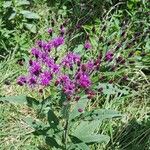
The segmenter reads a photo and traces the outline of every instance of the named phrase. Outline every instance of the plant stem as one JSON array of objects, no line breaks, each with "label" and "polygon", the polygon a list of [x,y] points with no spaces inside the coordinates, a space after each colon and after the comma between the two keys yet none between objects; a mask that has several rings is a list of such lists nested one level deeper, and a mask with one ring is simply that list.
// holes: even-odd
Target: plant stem
[{"label": "plant stem", "polygon": [[64,129],[64,137],[65,149],[67,148],[67,139],[68,127],[68,120],[67,118],[66,123]]}]

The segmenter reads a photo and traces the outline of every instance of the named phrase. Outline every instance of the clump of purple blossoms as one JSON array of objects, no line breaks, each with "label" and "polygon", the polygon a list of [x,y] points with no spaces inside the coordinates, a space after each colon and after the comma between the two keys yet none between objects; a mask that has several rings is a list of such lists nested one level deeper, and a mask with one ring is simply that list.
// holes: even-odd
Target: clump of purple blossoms
[{"label": "clump of purple blossoms", "polygon": [[[88,94],[90,100],[95,95],[93,91],[91,90],[92,86],[91,74],[93,74],[93,71],[98,69],[97,68],[101,62],[101,57],[98,56],[97,60],[91,59],[87,60],[83,58],[82,57],[82,56],[74,52],[68,52],[65,54],[58,55],[61,50],[61,45],[63,45],[65,41],[63,33],[57,37],[50,39],[52,40],[46,41],[40,40],[36,42],[35,46],[31,49],[31,54],[29,62],[28,72],[26,76],[21,76],[17,79],[17,83],[21,86],[26,85],[28,85],[33,88],[36,87],[42,89],[50,86],[58,89],[64,92],[68,98],[69,101],[70,97],[74,97],[76,101],[80,99],[81,98],[77,96],[81,90]],[[106,55],[106,60],[110,61],[113,57],[113,53],[109,51]],[[87,39],[84,46],[85,49],[90,49],[91,45],[89,41]],[[61,30],[62,33],[64,28],[64,27],[62,25]],[[49,33],[53,32],[50,28],[48,31]],[[86,92],[87,90],[93,92]],[[58,48],[59,46],[59,50],[58,52]]]}]

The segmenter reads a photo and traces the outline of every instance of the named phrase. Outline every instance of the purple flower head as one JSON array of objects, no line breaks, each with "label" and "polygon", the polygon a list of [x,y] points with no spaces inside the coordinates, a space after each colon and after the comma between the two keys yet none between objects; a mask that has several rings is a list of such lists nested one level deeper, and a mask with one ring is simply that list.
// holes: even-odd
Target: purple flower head
[{"label": "purple flower head", "polygon": [[112,61],[113,57],[113,53],[110,51],[108,51],[105,56],[105,60],[108,61]]},{"label": "purple flower head", "polygon": [[35,61],[33,61],[32,64],[33,65],[29,68],[31,75],[34,75],[38,76],[39,75],[41,71],[41,67],[39,63]]},{"label": "purple flower head", "polygon": [[94,69],[94,61],[93,60],[89,60],[87,63],[87,67],[89,71]]},{"label": "purple flower head", "polygon": [[41,51],[36,48],[32,48],[31,51],[32,55],[36,57],[37,58],[39,58],[41,54]]},{"label": "purple flower head", "polygon": [[86,50],[91,49],[91,45],[89,41],[86,41],[84,45],[84,47]]},{"label": "purple flower head", "polygon": [[40,48],[43,47],[43,46],[45,42],[41,40],[39,40],[36,42],[37,44]]},{"label": "purple flower head", "polygon": [[52,74],[48,71],[43,72],[40,76],[40,81],[41,85],[48,86],[50,82],[52,79]]},{"label": "purple flower head", "polygon": [[50,52],[52,47],[52,44],[51,43],[40,40],[36,42],[39,47],[46,52]]},{"label": "purple flower head", "polygon": [[63,84],[64,93],[68,95],[70,95],[74,94],[75,88],[75,84],[73,82],[69,81]]},{"label": "purple flower head", "polygon": [[29,77],[28,80],[28,84],[31,86],[36,84],[37,82],[36,78],[34,77]]},{"label": "purple flower head", "polygon": [[17,83],[18,85],[23,86],[27,81],[26,82],[26,77],[24,76],[20,76],[19,78],[18,76]]},{"label": "purple flower head", "polygon": [[61,75],[59,76],[59,80],[62,84],[63,83],[70,81],[70,80],[69,76],[65,75]]},{"label": "purple flower head", "polygon": [[75,85],[69,77],[68,75],[61,75],[60,77],[59,75],[59,80],[56,81],[59,82],[62,86],[63,90],[65,94],[70,95],[74,94],[75,89]]},{"label": "purple flower head", "polygon": [[76,63],[80,62],[80,56],[79,55],[72,52],[69,52],[64,58],[62,61],[63,66],[70,68],[71,67]]},{"label": "purple flower head", "polygon": [[87,88],[91,86],[91,81],[88,75],[82,72],[78,72],[77,77],[76,75],[76,79],[79,85],[84,88]]},{"label": "purple flower head", "polygon": [[40,56],[40,60],[41,59],[44,64],[48,58],[49,55],[48,52],[42,52]]},{"label": "purple flower head", "polygon": [[44,51],[46,52],[50,52],[52,48],[52,44],[50,43],[45,43],[43,46]]},{"label": "purple flower head", "polygon": [[60,66],[56,64],[53,64],[52,67],[52,72],[54,73],[58,73],[60,69]]},{"label": "purple flower head", "polygon": [[54,64],[54,59],[50,57],[47,57],[44,61],[46,66],[49,66],[47,67],[52,68]]},{"label": "purple flower head", "polygon": [[61,37],[57,37],[53,39],[53,46],[56,48],[61,45],[64,44],[64,38],[60,36]]}]

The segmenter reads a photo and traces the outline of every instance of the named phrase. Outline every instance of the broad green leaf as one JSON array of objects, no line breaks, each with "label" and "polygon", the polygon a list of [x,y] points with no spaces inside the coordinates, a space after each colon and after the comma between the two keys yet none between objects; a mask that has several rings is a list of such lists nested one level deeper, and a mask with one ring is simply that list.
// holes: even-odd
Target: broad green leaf
[{"label": "broad green leaf", "polygon": [[75,144],[74,143],[70,144],[67,149],[68,150],[89,150],[91,149],[87,146],[89,145],[87,145],[83,142]]},{"label": "broad green leaf", "polygon": [[33,33],[36,33],[37,32],[36,27],[34,24],[24,23],[25,27],[30,31]]},{"label": "broad green leaf", "polygon": [[100,109],[96,109],[98,110],[94,110],[90,112],[87,112],[83,114],[84,120],[99,120],[103,121],[105,119],[116,118],[117,117],[121,117],[123,116],[116,111],[112,110]]},{"label": "broad green leaf", "polygon": [[79,137],[77,137],[83,141],[83,142],[88,143],[104,143],[102,142],[108,143],[110,139],[109,136],[100,134],[94,134],[92,135],[82,135]]},{"label": "broad green leaf", "polygon": [[24,104],[28,106],[33,108],[37,108],[40,103],[36,100],[33,98],[22,95],[18,96],[16,96],[2,97],[0,99],[0,101],[4,102],[8,102],[13,104],[17,104],[24,105]]},{"label": "broad green leaf", "polygon": [[59,120],[55,114],[52,110],[49,110],[48,113],[48,121],[51,126],[55,125],[54,126],[56,127],[59,123]]},{"label": "broad green leaf", "polygon": [[23,10],[20,12],[25,18],[32,19],[39,19],[41,17],[39,15],[33,12],[25,10]]},{"label": "broad green leaf", "polygon": [[75,103],[77,104],[75,104],[73,109],[72,112],[70,112],[69,120],[72,120],[78,116],[82,115],[81,114],[78,110],[80,108],[84,110],[87,105],[88,100],[87,97],[88,96],[85,96],[81,97],[79,101]]},{"label": "broad green leaf", "polygon": [[32,117],[27,117],[23,119],[30,127],[36,130],[42,130],[43,129],[44,131],[44,127],[45,129],[49,127],[49,126],[43,123],[43,122]]},{"label": "broad green leaf", "polygon": [[56,141],[55,136],[51,137],[53,136],[49,137],[51,136],[46,136],[46,139],[45,140],[47,145],[49,145],[53,148],[57,148],[59,150],[59,149],[63,149],[63,147],[62,146],[58,144],[57,139]]},{"label": "broad green leaf", "polygon": [[95,120],[91,121],[81,121],[80,123],[76,128],[75,130],[74,128],[73,134],[74,136],[82,134],[82,135],[85,134],[89,135],[94,133],[94,132],[101,124],[101,120]]},{"label": "broad green leaf", "polygon": [[82,142],[83,143],[76,144],[79,149],[84,150],[90,150],[90,149],[86,144]]},{"label": "broad green leaf", "polygon": [[107,95],[116,94],[116,93],[125,94],[125,95],[129,93],[130,92],[126,89],[125,88],[123,89],[118,88],[116,85],[105,83],[100,83],[98,87],[98,88],[102,88],[103,89],[103,93]]}]

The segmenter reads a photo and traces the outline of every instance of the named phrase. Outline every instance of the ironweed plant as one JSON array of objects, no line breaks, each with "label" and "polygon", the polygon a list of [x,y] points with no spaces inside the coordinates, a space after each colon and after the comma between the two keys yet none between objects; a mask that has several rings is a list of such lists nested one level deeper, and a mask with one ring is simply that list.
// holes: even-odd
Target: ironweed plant
[{"label": "ironweed plant", "polygon": [[[29,118],[26,119],[26,122],[30,124],[35,130],[34,134],[39,135],[43,135],[47,144],[52,148],[57,149],[90,149],[89,145],[96,143],[109,143],[109,136],[98,133],[98,128],[101,124],[104,119],[122,116],[114,110],[96,109],[92,109],[87,107],[98,94],[101,94],[102,88],[96,89],[93,87],[99,87],[99,77],[96,82],[95,77],[99,73],[99,69],[102,64],[102,58],[106,64],[107,63],[112,62],[114,54],[109,50],[103,57],[100,51],[99,55],[95,58],[91,57],[85,57],[85,53],[89,53],[92,49],[92,45],[89,38],[87,38],[83,46],[83,53],[81,54],[77,53],[73,51],[66,51],[64,46],[66,41],[66,29],[62,24],[59,30],[59,34],[56,34],[52,28],[48,28],[48,33],[51,39],[46,41],[40,40],[36,41],[35,46],[31,50],[31,54],[28,63],[28,71],[26,75],[22,75],[17,79],[17,83],[21,86],[26,86],[36,92],[40,93],[44,97],[41,102],[35,100],[28,97],[22,97],[27,104],[37,110],[37,119]],[[44,96],[46,91],[48,91],[48,97]],[[19,99],[19,97],[14,97],[14,99]],[[43,118],[47,117],[47,121]]]}]

